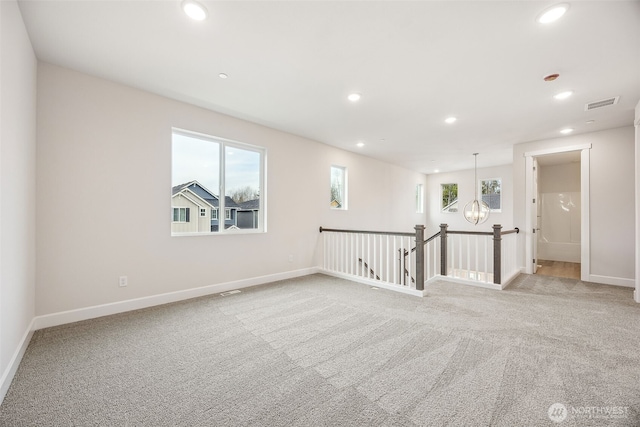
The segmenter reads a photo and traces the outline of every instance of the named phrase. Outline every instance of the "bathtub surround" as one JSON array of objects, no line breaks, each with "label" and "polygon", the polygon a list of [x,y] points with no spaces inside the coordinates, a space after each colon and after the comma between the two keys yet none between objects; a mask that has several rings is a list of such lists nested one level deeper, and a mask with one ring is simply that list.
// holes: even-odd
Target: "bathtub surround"
[{"label": "bathtub surround", "polygon": [[[538,231],[538,259],[576,263],[580,263],[581,249],[581,199],[580,176],[580,162],[578,156],[577,161],[555,164],[545,164],[543,159],[539,159],[538,193],[539,202]],[[553,155],[544,160],[552,163]]]}]

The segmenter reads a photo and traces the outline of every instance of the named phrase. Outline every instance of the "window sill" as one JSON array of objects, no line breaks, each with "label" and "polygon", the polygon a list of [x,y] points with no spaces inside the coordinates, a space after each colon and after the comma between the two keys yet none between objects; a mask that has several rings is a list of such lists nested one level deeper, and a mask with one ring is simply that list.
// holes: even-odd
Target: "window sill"
[{"label": "window sill", "polygon": [[239,235],[262,234],[266,234],[266,230],[260,229],[240,229],[238,230],[228,230],[221,232],[172,232],[170,237],[179,237],[202,236],[218,236]]}]

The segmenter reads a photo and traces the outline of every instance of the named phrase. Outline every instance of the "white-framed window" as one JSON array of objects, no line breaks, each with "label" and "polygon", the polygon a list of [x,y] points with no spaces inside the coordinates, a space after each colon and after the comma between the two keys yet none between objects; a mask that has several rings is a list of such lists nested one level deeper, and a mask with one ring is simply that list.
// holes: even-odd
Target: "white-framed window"
[{"label": "white-framed window", "polygon": [[501,178],[494,178],[490,179],[484,179],[480,181],[480,192],[482,201],[486,203],[489,207],[491,212],[501,212]]},{"label": "white-framed window", "polygon": [[190,222],[190,208],[186,207],[173,207],[172,210],[173,208],[172,222],[177,222],[181,223]]},{"label": "white-framed window", "polygon": [[330,171],[331,178],[330,185],[330,191],[331,195],[330,200],[330,208],[332,209],[347,210],[347,187],[348,183],[347,178],[347,167],[332,165]]},{"label": "white-framed window", "polygon": [[459,207],[458,204],[458,183],[446,183],[441,185],[441,211],[447,213],[451,213],[458,212]]},{"label": "white-framed window", "polygon": [[[191,225],[172,226],[172,235],[204,234],[262,232],[266,232],[266,214],[264,209],[266,196],[266,148],[185,130],[172,128],[172,204],[188,203],[200,214],[200,218],[191,218]],[[257,220],[235,221],[230,212],[246,202],[257,208],[251,214],[257,216]],[[226,220],[232,220],[233,224],[219,222],[219,210],[224,210]],[[211,210],[211,217],[206,213]],[[181,203],[173,202],[181,199]]]},{"label": "white-framed window", "polygon": [[423,184],[418,183],[416,186],[415,202],[416,204],[416,213],[424,213],[424,191]]}]

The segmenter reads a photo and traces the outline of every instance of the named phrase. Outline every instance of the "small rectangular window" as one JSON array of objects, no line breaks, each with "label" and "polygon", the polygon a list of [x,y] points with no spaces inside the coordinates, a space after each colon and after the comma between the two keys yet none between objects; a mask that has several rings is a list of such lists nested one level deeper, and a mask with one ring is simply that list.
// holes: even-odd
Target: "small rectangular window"
[{"label": "small rectangular window", "polygon": [[200,216],[202,217],[206,217],[206,212],[207,212],[206,208],[200,208]]},{"label": "small rectangular window", "polygon": [[495,211],[497,212],[501,211],[501,181],[500,177],[495,179],[489,179],[481,180],[481,197],[482,201],[486,203],[489,207],[491,211]]},{"label": "small rectangular window", "polygon": [[423,184],[417,184],[416,187],[416,197],[415,195],[416,201],[415,199],[416,205],[416,213],[424,213],[424,195]]},{"label": "small rectangular window", "polygon": [[183,207],[174,207],[173,210],[173,222],[189,222],[189,208]]},{"label": "small rectangular window", "polygon": [[217,220],[218,218],[218,210],[216,209],[212,209],[211,213],[212,217],[213,220]]},{"label": "small rectangular window", "polygon": [[449,183],[447,184],[441,184],[441,212],[458,212],[458,183]]},{"label": "small rectangular window", "polygon": [[331,189],[330,206],[332,209],[336,209],[347,210],[347,171],[345,167],[339,166],[331,166],[331,182],[330,191]]},{"label": "small rectangular window", "polygon": [[225,220],[231,220],[232,218],[231,213],[231,209],[227,208],[225,210]]}]

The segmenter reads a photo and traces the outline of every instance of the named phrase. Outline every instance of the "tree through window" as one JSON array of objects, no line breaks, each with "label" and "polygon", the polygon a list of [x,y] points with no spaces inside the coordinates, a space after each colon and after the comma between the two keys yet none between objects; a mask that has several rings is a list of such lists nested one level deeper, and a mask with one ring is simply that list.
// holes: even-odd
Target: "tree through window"
[{"label": "tree through window", "polygon": [[333,209],[340,209],[347,210],[347,176],[345,167],[337,166],[331,166],[331,190],[330,207]]},{"label": "tree through window", "polygon": [[441,212],[458,212],[458,183],[449,183],[447,184],[441,184]]}]

